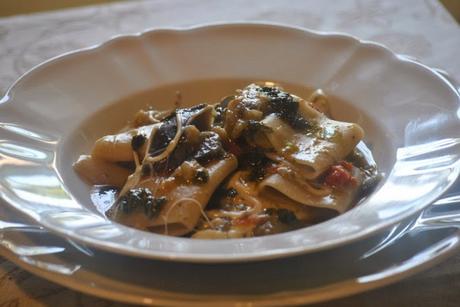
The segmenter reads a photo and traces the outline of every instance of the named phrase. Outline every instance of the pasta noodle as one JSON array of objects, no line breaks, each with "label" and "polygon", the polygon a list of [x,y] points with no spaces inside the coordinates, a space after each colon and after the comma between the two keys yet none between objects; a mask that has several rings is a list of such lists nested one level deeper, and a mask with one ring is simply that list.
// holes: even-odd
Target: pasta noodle
[{"label": "pasta noodle", "polygon": [[365,159],[358,148],[363,148],[364,131],[359,125],[331,119],[328,99],[322,90],[317,90],[306,100],[286,92],[274,83],[252,84],[214,104],[202,104],[187,108],[177,108],[168,111],[140,110],[130,124],[118,134],[105,136],[96,141],[90,155],[82,155],[74,165],[75,171],[90,184],[113,186],[118,192],[117,199],[106,213],[109,218],[131,227],[164,235],[185,236],[197,239],[225,239],[267,235],[301,228],[329,219],[348,210],[376,185],[379,175],[372,159]]}]

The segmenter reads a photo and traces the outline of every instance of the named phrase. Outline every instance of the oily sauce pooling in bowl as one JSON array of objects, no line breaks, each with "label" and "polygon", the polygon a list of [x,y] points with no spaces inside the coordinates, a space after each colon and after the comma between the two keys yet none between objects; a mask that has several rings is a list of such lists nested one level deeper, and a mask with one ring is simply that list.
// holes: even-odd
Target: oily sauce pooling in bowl
[{"label": "oily sauce pooling in bowl", "polygon": [[196,238],[235,238],[266,235],[288,231],[321,222],[346,211],[369,192],[378,180],[375,164],[361,141],[364,135],[362,128],[356,124],[332,120],[329,115],[327,97],[318,89],[306,100],[286,92],[271,82],[262,85],[252,84],[214,104],[199,104],[189,108],[178,108],[166,111],[140,110],[126,128],[118,134],[105,136],[97,140],[90,155],[82,155],[73,166],[78,174],[92,184],[113,186],[119,189],[116,200],[106,213],[114,221],[136,228],[163,234]]}]

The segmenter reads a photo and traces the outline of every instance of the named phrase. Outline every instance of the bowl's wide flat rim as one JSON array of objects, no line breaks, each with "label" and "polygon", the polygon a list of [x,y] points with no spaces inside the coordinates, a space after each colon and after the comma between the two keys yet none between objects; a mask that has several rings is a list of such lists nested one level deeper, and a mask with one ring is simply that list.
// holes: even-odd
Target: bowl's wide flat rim
[{"label": "bowl's wide flat rim", "polygon": [[[224,27],[235,26],[255,26],[278,27],[304,32],[318,36],[326,36],[330,37],[334,36],[351,39],[360,44],[376,46],[392,54],[396,58],[401,61],[413,64],[429,70],[438,77],[442,79],[456,92],[459,92],[446,77],[437,70],[430,67],[420,62],[416,59],[410,56],[396,53],[386,45],[373,41],[362,39],[356,36],[345,32],[335,31],[325,31],[315,30],[303,27],[291,25],[285,23],[275,22],[261,22],[238,21],[234,22],[220,22],[202,23],[190,26],[185,26],[151,27],[137,32],[126,34],[113,35],[103,42],[94,44],[89,46],[69,51],[50,58],[34,66],[25,72],[8,87],[4,95],[0,100],[0,104],[7,101],[19,83],[28,75],[32,72],[52,62],[80,53],[102,48],[106,45],[115,41],[120,40],[134,38],[146,35],[151,32],[175,32],[177,31],[184,32],[203,29],[213,27],[226,26]],[[460,93],[458,95],[460,101]]]},{"label": "bowl's wide flat rim", "polygon": [[[60,228],[35,215],[25,212],[27,214],[46,228],[77,241],[95,246],[109,251],[137,256],[159,259],[190,262],[228,262],[251,261],[270,259],[286,256],[292,256],[304,253],[313,252],[337,246],[368,237],[376,232],[394,224],[406,217],[413,214],[427,206],[441,194],[432,197],[426,204],[413,211],[408,211],[406,215],[382,221],[378,225],[374,225],[362,232],[347,236],[346,240],[340,237],[323,245],[313,246],[292,246],[282,249],[251,252],[239,252],[231,254],[217,253],[183,253],[167,251],[168,252],[123,245],[119,242],[115,242],[87,237],[83,237],[70,230]],[[415,65],[432,74],[445,83],[456,95],[460,103],[460,96],[454,85],[437,71],[405,56],[398,55],[382,44],[359,39],[353,35],[337,32],[326,32],[310,30],[304,28],[277,23],[245,22],[236,22],[234,23],[218,23],[202,24],[189,27],[173,27],[149,29],[133,34],[115,36],[103,43],[65,53],[41,63],[28,71],[9,87],[5,95],[0,101],[0,105],[9,101],[14,95],[15,90],[20,86],[22,80],[32,73],[50,64],[54,64],[68,57],[83,53],[87,53],[105,48],[109,48],[115,41],[134,39],[154,33],[203,31],[207,29],[238,27],[254,27],[281,28],[301,32],[306,35],[318,37],[334,37],[351,40],[356,44],[366,47],[382,49],[395,60]],[[458,160],[454,167],[452,180],[443,188],[443,192],[454,183],[460,172],[460,164]],[[111,222],[112,226],[124,230],[125,226]],[[21,210],[20,206],[16,204],[11,204],[17,209]],[[171,240],[187,240],[185,239],[171,238]],[[231,239],[237,241],[246,239]]]}]

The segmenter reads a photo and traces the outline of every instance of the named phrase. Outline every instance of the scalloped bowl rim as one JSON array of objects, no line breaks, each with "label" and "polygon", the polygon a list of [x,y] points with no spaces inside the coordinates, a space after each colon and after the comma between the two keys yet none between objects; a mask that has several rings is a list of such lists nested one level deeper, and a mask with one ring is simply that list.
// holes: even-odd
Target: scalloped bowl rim
[{"label": "scalloped bowl rim", "polygon": [[[85,237],[42,220],[39,215],[22,210],[19,205],[11,203],[3,197],[5,202],[14,207],[45,227],[58,234],[63,235],[71,239],[113,252],[136,256],[166,260],[193,262],[205,262],[214,263],[264,260],[318,251],[331,248],[365,238],[394,224],[423,209],[442,194],[438,193],[422,206],[407,211],[405,215],[397,216],[381,221],[378,225],[373,225],[363,231],[351,235],[347,234],[346,239],[339,237],[334,240],[329,240],[327,244],[292,246],[270,250],[251,252],[236,251],[232,254],[203,252],[183,253],[177,251],[161,251],[150,248],[144,249],[137,246],[126,246],[119,242],[107,241],[100,239]],[[363,40],[349,34],[338,32],[317,31],[279,23],[247,22],[234,22],[232,23],[217,23],[201,24],[189,27],[152,28],[132,34],[116,35],[102,43],[64,53],[35,66],[22,75],[9,87],[4,96],[0,101],[0,107],[14,98],[16,90],[20,90],[21,83],[36,72],[51,65],[59,65],[59,61],[81,54],[85,54],[111,47],[111,45],[120,41],[138,39],[150,34],[167,33],[189,33],[222,27],[269,27],[292,31],[298,31],[306,35],[318,38],[325,37],[352,40],[355,45],[383,50],[395,60],[419,67],[427,74],[429,73],[434,75],[448,86],[460,103],[460,95],[453,84],[437,71],[425,65],[404,56],[395,53],[387,47],[379,43]],[[460,164],[457,160],[453,167],[451,179],[443,188],[443,192],[454,183],[460,172]],[[210,244],[217,242],[231,242],[236,246],[240,242],[248,242],[254,238],[243,238],[212,241],[206,241]],[[275,237],[281,240],[283,236],[289,236],[290,232],[272,236],[257,238],[257,240],[269,240]],[[189,242],[194,241],[189,239],[169,237],[168,239],[180,242]],[[111,222],[110,225],[119,229],[131,229],[126,226]],[[159,235],[144,233],[149,236],[157,236]],[[0,189],[0,198],[3,193]]]}]

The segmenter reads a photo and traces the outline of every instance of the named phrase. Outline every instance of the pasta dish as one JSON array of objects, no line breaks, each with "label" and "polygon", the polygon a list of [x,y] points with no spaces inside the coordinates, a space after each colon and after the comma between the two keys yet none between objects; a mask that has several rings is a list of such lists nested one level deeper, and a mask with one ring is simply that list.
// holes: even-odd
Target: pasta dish
[{"label": "pasta dish", "polygon": [[82,155],[74,165],[74,169],[83,179],[95,186],[110,186],[117,189],[116,200],[105,214],[112,220],[131,227],[160,234],[205,239],[238,238],[274,234],[312,225],[329,219],[348,210],[365,197],[377,183],[379,176],[369,151],[362,141],[365,132],[358,124],[331,119],[327,97],[321,90],[316,90],[307,100],[287,92],[274,83],[267,82],[263,84],[251,84],[214,104],[203,103],[191,107],[168,110],[141,109],[119,134],[104,136],[96,141],[90,155]]}]

